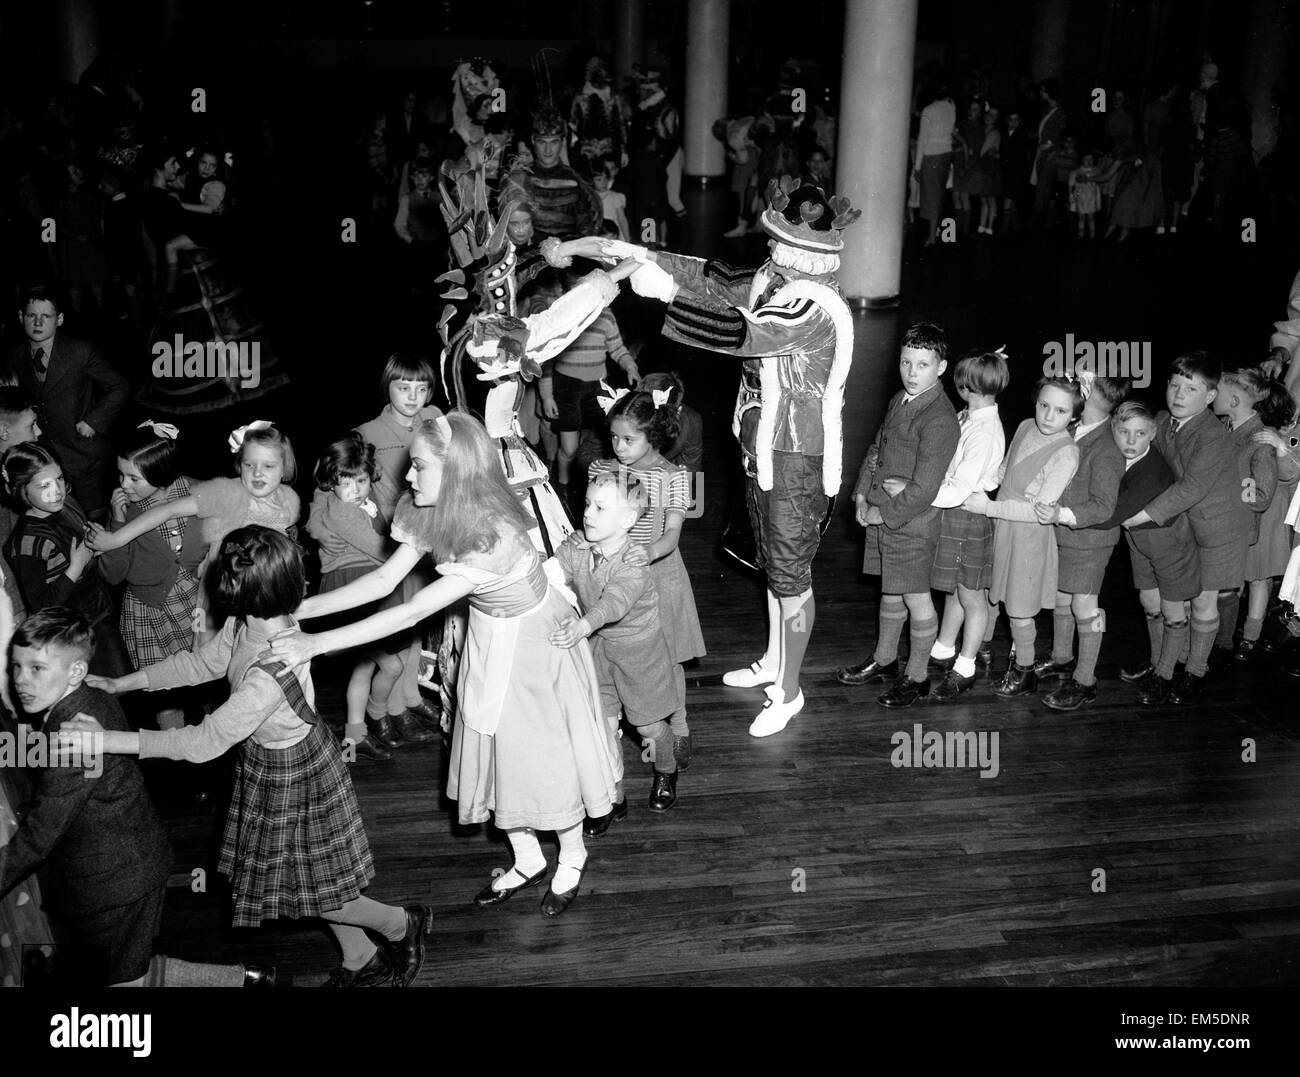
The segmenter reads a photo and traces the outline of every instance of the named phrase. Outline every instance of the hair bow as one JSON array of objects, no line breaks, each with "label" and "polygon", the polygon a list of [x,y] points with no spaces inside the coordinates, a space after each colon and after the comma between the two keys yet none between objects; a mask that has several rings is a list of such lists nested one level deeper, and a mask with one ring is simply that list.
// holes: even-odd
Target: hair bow
[{"label": "hair bow", "polygon": [[1097,374],[1092,370],[1076,368],[1075,371],[1062,374],[1065,381],[1078,384],[1082,399],[1086,401],[1090,396]]},{"label": "hair bow", "polygon": [[170,440],[176,440],[179,434],[179,429],[173,424],[157,422],[153,420],[146,420],[138,425],[137,429],[148,427],[158,436]]},{"label": "hair bow", "polygon": [[222,550],[222,556],[233,558],[233,564],[239,567],[252,567],[253,561],[248,546],[234,541],[224,543]]},{"label": "hair bow", "polygon": [[1006,345],[1001,345],[992,352],[1005,360],[1009,359],[1006,350]]},{"label": "hair bow", "polygon": [[232,454],[240,451],[248,433],[270,429],[274,426],[270,421],[262,420],[257,420],[237,428],[231,432],[228,441]]},{"label": "hair bow", "polygon": [[671,389],[666,388],[664,389],[657,389],[651,390],[651,394],[655,408],[657,409],[668,405],[671,397]]},{"label": "hair bow", "polygon": [[450,424],[445,415],[440,415],[433,421],[440,437],[449,442],[452,437],[452,429]]},{"label": "hair bow", "polygon": [[604,413],[608,414],[617,401],[628,394],[630,390],[625,388],[621,389],[615,389],[602,379],[599,384],[604,394],[597,394],[597,402]]}]

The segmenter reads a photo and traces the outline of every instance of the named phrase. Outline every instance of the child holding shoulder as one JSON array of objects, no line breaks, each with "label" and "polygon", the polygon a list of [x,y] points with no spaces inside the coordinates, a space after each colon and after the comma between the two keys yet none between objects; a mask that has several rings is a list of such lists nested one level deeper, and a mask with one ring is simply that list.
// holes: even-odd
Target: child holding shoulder
[{"label": "child holding shoulder", "polygon": [[1035,387],[1035,417],[1020,423],[999,470],[1000,484],[996,500],[977,490],[964,502],[967,509],[994,519],[994,564],[989,601],[1003,605],[1010,622],[1014,659],[993,692],[1007,698],[1036,691],[1035,656],[1035,617],[1041,609],[1054,607],[1058,580],[1058,551],[1053,526],[1039,522],[1036,504],[1057,504],[1077,470],[1080,452],[1068,428],[1082,411],[1083,398],[1079,381],[1060,377],[1041,377]]},{"label": "child holding shoulder", "polygon": [[130,659],[116,623],[116,616],[106,584],[93,562],[93,553],[85,541],[88,522],[78,503],[69,495],[61,464],[51,452],[34,442],[11,447],[0,460],[0,471],[9,503],[21,513],[4,548],[4,555],[14,572],[26,609],[38,611],[53,606],[67,606],[84,615],[92,626],[94,648],[89,664],[93,672],[113,675],[131,670]]},{"label": "child holding shoulder", "polygon": [[[681,666],[673,660],[661,620],[652,571],[634,551],[630,532],[649,505],[647,495],[639,480],[628,472],[602,471],[591,480],[587,491],[582,536],[574,532],[556,552],[556,561],[579,598],[582,617],[570,618],[551,634],[551,642],[566,649],[589,637],[600,686],[602,712],[611,728],[617,730],[620,711],[639,732],[655,771],[648,806],[652,812],[665,812],[675,804],[678,767],[674,735],[667,719],[685,709],[685,677]],[[620,797],[609,816],[585,822],[584,834],[596,837],[626,815],[626,797]]]},{"label": "child holding shoulder", "polygon": [[1248,662],[1261,634],[1270,596],[1271,578],[1283,574],[1290,547],[1283,523],[1290,496],[1280,485],[1282,463],[1273,445],[1255,436],[1267,429],[1275,431],[1290,424],[1295,414],[1295,404],[1285,387],[1256,368],[1244,368],[1224,373],[1213,407],[1216,414],[1227,420],[1236,454],[1240,491],[1239,512],[1246,530],[1247,547],[1244,564],[1244,578],[1249,591],[1247,617],[1240,643],[1233,649],[1239,606],[1239,594],[1220,604],[1220,622],[1215,651]]},{"label": "child holding shoulder", "polygon": [[[689,471],[666,460],[661,451],[671,445],[679,434],[679,423],[666,389],[655,392],[629,392],[617,398],[606,410],[615,460],[594,461],[589,470],[590,479],[611,471],[625,471],[640,482],[647,495],[648,507],[632,527],[631,538],[635,546],[628,556],[645,559],[651,567],[664,631],[672,648],[673,661],[678,664],[705,656],[706,651],[691,584],[679,548],[682,526],[691,502]],[[674,712],[671,721],[677,763],[683,770],[691,763],[691,737],[684,704]]]},{"label": "child holding shoulder", "polygon": [[[216,560],[217,592],[231,614],[219,632],[193,652],[178,654],[124,677],[94,679],[94,686],[112,694],[141,689],[152,691],[226,678],[232,691],[227,701],[198,725],[156,732],[102,731],[104,753],[205,762],[238,745],[239,760],[220,853],[219,870],[231,878],[235,927],[256,927],[269,919],[319,917],[327,920],[342,952],[342,961],[323,987],[408,986],[422,964],[431,911],[427,906],[393,907],[363,895],[374,874],[372,858],[352,784],[337,747],[314,709],[314,690],[309,666],[295,671],[267,654],[271,635],[296,625],[291,615],[306,589],[301,550],[282,532],[255,525],[235,529],[223,538]],[[83,733],[102,732],[99,723],[78,717],[64,727]],[[367,932],[385,940],[381,950]]]},{"label": "child holding shoulder", "polygon": [[[1034,507],[1040,523],[1055,523],[1059,558],[1056,603],[1053,615],[1053,647],[1050,657],[1034,667],[1037,680],[1060,677],[1061,685],[1044,699],[1045,706],[1057,712],[1073,711],[1096,698],[1096,667],[1105,626],[1105,613],[1097,606],[1105,571],[1120,535],[1119,525],[1100,527],[1113,516],[1125,463],[1108,423],[1113,412],[1126,399],[1131,383],[1125,378],[1094,377],[1089,371],[1077,374],[1085,397],[1082,414],[1071,431],[1079,450],[1079,466],[1057,505],[1039,504]],[[1073,646],[1076,624],[1078,631],[1078,662],[1074,661]]]},{"label": "child holding shoulder", "polygon": [[1198,552],[1201,590],[1191,602],[1190,640],[1186,668],[1176,681],[1161,680],[1152,684],[1142,701],[1152,704],[1170,701],[1184,706],[1198,701],[1203,694],[1208,665],[1220,623],[1220,601],[1226,605],[1234,600],[1245,571],[1246,521],[1239,504],[1242,492],[1230,433],[1209,408],[1217,395],[1222,369],[1218,360],[1200,350],[1184,353],[1174,361],[1166,390],[1167,411],[1160,413],[1154,445],[1174,471],[1177,482],[1124,524],[1130,528],[1151,522],[1163,525],[1186,511]]},{"label": "child holding shoulder", "polygon": [[[953,385],[968,407],[957,415],[961,435],[933,505],[941,510],[939,538],[930,572],[931,589],[947,593],[939,633],[929,656],[938,661],[956,660],[930,697],[936,702],[948,702],[974,686],[977,654],[983,644],[989,620],[988,595],[993,566],[993,525],[987,516],[964,509],[964,501],[975,491],[991,492],[997,488],[999,467],[1005,452],[1005,437],[995,398],[1010,384],[1006,355],[1001,350],[986,353],[972,352],[957,362]],[[959,631],[963,635],[960,654],[956,646]]]},{"label": "child holding shoulder", "polygon": [[[940,538],[942,511],[933,505],[960,439],[960,424],[939,380],[946,368],[947,338],[942,329],[928,322],[912,326],[903,337],[899,367],[904,389],[894,396],[860,471],[854,493],[857,521],[867,528],[863,572],[882,577],[878,636],[874,652],[861,664],[839,670],[838,681],[854,686],[892,679],[894,685],[877,700],[886,707],[905,707],[931,692],[927,664],[938,633],[938,619],[931,595],[931,570]],[[910,617],[911,650],[905,671],[899,671],[897,653],[903,627]]]},{"label": "child holding shoulder", "polygon": [[[394,548],[388,537],[388,525],[370,494],[380,474],[373,447],[356,431],[331,443],[317,462],[314,475],[317,484],[306,528],[319,545],[322,594],[339,588],[381,566]],[[400,634],[366,649],[355,665],[346,691],[347,713],[344,742],[350,741],[357,761],[375,762],[392,759],[385,742],[394,739],[393,725],[397,723],[399,735],[410,738],[402,724],[406,709],[391,717],[387,712],[392,691],[402,671],[402,655],[410,641]],[[361,617],[399,602],[392,600],[367,607]],[[418,728],[414,732],[423,736],[424,730]]]}]

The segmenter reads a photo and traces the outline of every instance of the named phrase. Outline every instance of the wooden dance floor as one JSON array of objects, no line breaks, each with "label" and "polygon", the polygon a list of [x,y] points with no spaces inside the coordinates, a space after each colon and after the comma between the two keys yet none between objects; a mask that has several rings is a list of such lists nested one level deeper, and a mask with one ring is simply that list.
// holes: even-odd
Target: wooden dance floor
[{"label": "wooden dance floor", "polygon": [[[469,900],[510,857],[504,838],[487,827],[460,829],[446,797],[442,746],[398,753],[393,763],[352,772],[378,867],[371,895],[388,902],[432,904],[435,914],[431,947],[417,985],[1100,985],[1271,985],[1300,983],[1300,751],[1295,700],[1300,682],[1255,668],[1216,675],[1199,706],[1141,708],[1117,668],[1144,656],[1147,643],[1122,546],[1111,566],[1102,603],[1108,613],[1097,703],[1068,716],[1051,713],[1036,696],[1008,703],[992,695],[984,676],[960,704],[889,711],[874,703],[880,688],[845,688],[833,676],[874,644],[879,582],[860,576],[861,534],[841,502],[814,567],[817,618],[802,682],[808,705],[782,734],[760,741],[746,735],[762,693],[722,688],[720,673],[758,657],[765,637],[760,585],[717,553],[734,453],[727,430],[736,369],[727,361],[660,351],[642,370],[674,366],[686,373],[691,401],[707,416],[703,517],[687,521],[682,549],[694,586],[710,654],[687,676],[696,761],[680,778],[678,806],[659,817],[645,807],[651,773],[633,740],[624,740],[630,815],[594,842],[580,897],[560,919],[543,918],[534,889],[495,909],[475,910]],[[949,252],[909,265],[902,312],[859,317],[856,361],[847,396],[845,471],[851,477],[895,387],[898,328],[924,315],[945,323],[960,345],[1011,343],[1015,380],[1002,405],[1008,430],[1024,416],[1043,341],[1071,331],[1121,339],[1156,338],[1158,366],[1191,342],[1192,323],[1146,331],[1138,302],[1111,303],[1124,277],[1151,279],[1140,254],[1040,255],[1022,246],[1005,253]],[[272,962],[302,985],[318,983],[338,960],[322,926],[287,922],[233,931],[210,856],[219,832],[224,768],[148,763],[177,848],[177,882],[206,867],[207,891],[170,890],[162,949],[178,957]],[[998,737],[997,776],[982,777],[978,768],[906,768],[892,765],[895,735],[981,731]],[[343,669],[318,663],[318,696],[327,717],[341,719]],[[727,227],[716,196],[693,195],[692,212],[710,235]],[[699,240],[695,248],[757,261],[763,250]],[[216,792],[205,807],[180,794],[197,772]],[[1263,344],[1270,326],[1250,312],[1231,316]],[[1006,622],[996,642],[997,669],[1006,666]],[[1050,647],[1050,613],[1039,623],[1039,649]],[[1021,267],[1036,256],[1051,266],[1048,274]],[[1282,307],[1287,280],[1278,279],[1271,306]]]}]

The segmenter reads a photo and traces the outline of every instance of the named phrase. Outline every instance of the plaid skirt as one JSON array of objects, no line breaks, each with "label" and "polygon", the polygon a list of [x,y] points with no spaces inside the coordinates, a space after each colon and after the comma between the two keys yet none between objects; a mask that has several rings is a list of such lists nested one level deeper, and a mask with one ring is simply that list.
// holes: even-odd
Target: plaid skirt
[{"label": "plaid skirt", "polygon": [[199,589],[197,578],[182,567],[175,583],[165,597],[161,607],[152,607],[141,601],[129,586],[124,593],[120,618],[121,633],[135,668],[142,669],[173,654],[192,650],[195,642],[194,611],[198,605]]},{"label": "plaid skirt", "polygon": [[373,861],[355,794],[337,745],[318,720],[305,739],[288,749],[269,750],[250,739],[242,742],[220,855],[219,870],[231,879],[233,891],[233,926],[246,928],[277,917],[304,918],[335,910],[359,896],[374,876]]},{"label": "plaid skirt", "polygon": [[932,589],[950,594],[955,593],[959,584],[971,590],[987,589],[991,584],[993,561],[993,527],[991,518],[956,507],[942,510],[941,514],[939,538],[931,568],[930,585]]}]

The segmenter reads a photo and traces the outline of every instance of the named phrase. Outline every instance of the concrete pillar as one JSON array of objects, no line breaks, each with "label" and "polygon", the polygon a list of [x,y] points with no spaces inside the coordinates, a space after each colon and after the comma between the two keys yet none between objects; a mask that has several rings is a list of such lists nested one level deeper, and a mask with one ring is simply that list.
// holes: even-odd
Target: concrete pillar
[{"label": "concrete pillar", "polygon": [[1287,43],[1285,20],[1285,0],[1251,0],[1241,67],[1243,92],[1251,113],[1252,143],[1255,160],[1260,160],[1275,149],[1278,136],[1278,111],[1273,102],[1273,90],[1286,71]]},{"label": "concrete pillar", "polygon": [[685,63],[686,71],[685,104],[683,123],[684,172],[690,177],[717,178],[725,174],[725,152],[723,143],[712,135],[713,122],[727,115],[728,101],[730,0],[689,0]]},{"label": "concrete pillar", "polygon": [[1051,77],[1062,78],[1065,65],[1066,41],[1070,10],[1069,0],[1036,0],[1033,6],[1034,16],[1031,38],[1031,75],[1036,81]]},{"label": "concrete pillar", "polygon": [[909,126],[912,76],[919,0],[874,0],[870,3],[846,3],[836,167],[837,193],[847,195],[855,208],[862,210],[862,218],[845,230],[839,283],[855,306],[889,306],[899,295],[909,156]]},{"label": "concrete pillar", "polygon": [[644,0],[611,0],[613,11],[612,28],[613,58],[613,77],[616,90],[622,91],[625,78],[631,77],[633,64],[644,62],[645,46]]},{"label": "concrete pillar", "polygon": [[75,84],[100,51],[100,37],[98,19],[94,0],[58,0],[54,18],[59,36],[59,55],[60,75],[66,81]]}]

